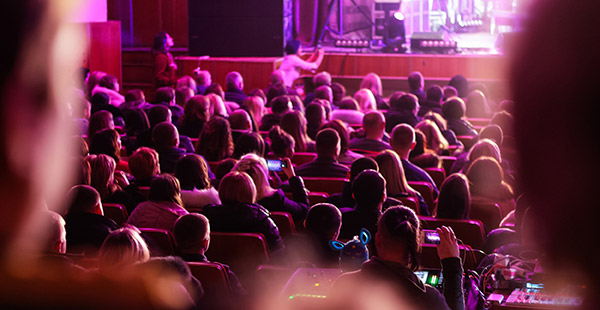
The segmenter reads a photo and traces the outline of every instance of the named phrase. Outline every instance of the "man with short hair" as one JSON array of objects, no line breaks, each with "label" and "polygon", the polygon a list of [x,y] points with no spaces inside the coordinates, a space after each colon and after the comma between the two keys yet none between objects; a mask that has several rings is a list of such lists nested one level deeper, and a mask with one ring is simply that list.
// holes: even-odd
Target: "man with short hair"
[{"label": "man with short hair", "polygon": [[442,88],[438,85],[433,85],[427,89],[426,96],[425,100],[420,101],[420,107],[418,112],[418,116],[421,117],[425,116],[430,111],[435,113],[442,114],[442,101],[444,96]]},{"label": "man with short hair", "polygon": [[390,140],[391,147],[399,156],[401,160],[407,181],[424,181],[432,185],[434,200],[438,194],[438,190],[434,182],[429,174],[419,167],[413,164],[408,160],[410,152],[416,146],[415,132],[413,128],[407,124],[400,124],[393,128]]},{"label": "man with short hair", "polygon": [[165,121],[155,126],[152,132],[152,138],[155,148],[159,155],[160,171],[164,173],[175,173],[175,166],[178,160],[186,154],[186,150],[182,148],[179,148],[179,136],[177,128],[172,123]]},{"label": "man with short hair", "polygon": [[350,141],[349,148],[352,149],[362,150],[374,152],[379,152],[384,150],[391,149],[390,145],[383,140],[385,133],[386,121],[382,113],[378,111],[371,111],[363,116],[363,129],[365,133],[365,137],[361,138],[355,138]]},{"label": "man with short hair", "polygon": [[[332,82],[332,79],[330,73],[326,71],[323,71],[318,73],[313,77],[313,81],[315,89],[315,91],[318,87],[323,86],[331,86]],[[307,94],[305,98],[304,103],[306,105],[312,102],[315,98],[315,92],[312,92]]]},{"label": "man with short hair", "polygon": [[424,85],[424,78],[423,76],[420,72],[417,71],[410,73],[408,77],[408,82],[410,90],[410,93],[415,95],[418,99],[420,103],[424,98],[425,100]]},{"label": "man with short hair", "polygon": [[83,253],[87,256],[95,256],[109,233],[119,227],[114,221],[104,216],[100,195],[93,187],[85,185],[77,185],[72,187],[68,194],[70,205],[65,218],[66,223],[67,245],[67,252],[75,254],[79,254]]},{"label": "man with short hair", "polygon": [[318,132],[316,141],[317,157],[312,161],[302,165],[296,169],[296,174],[305,177],[331,177],[344,178],[348,177],[348,173],[349,169],[345,166],[337,162],[337,158],[340,152],[341,147],[339,134],[334,129],[328,128]]},{"label": "man with short hair", "polygon": [[240,73],[235,71],[231,71],[226,76],[226,84],[227,90],[225,93],[225,101],[229,101],[234,102],[241,106],[243,102],[247,96],[243,91],[244,85],[243,79]]},{"label": "man with short hair", "polygon": [[394,127],[398,124],[406,123],[413,127],[416,125],[423,119],[417,116],[419,108],[418,98],[414,95],[401,92],[395,92],[390,98],[390,108],[386,114],[386,131],[391,132]]},{"label": "man with short hair", "polygon": [[282,95],[273,99],[271,103],[271,109],[272,113],[267,114],[263,116],[260,127],[260,131],[268,131],[275,125],[279,125],[281,121],[282,116],[286,113],[292,110],[292,103],[288,95]]}]

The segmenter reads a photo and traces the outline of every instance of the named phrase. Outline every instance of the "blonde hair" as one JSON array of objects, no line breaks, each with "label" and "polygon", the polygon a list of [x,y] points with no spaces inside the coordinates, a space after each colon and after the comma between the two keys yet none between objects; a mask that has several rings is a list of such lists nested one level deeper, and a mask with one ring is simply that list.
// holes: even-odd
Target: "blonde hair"
[{"label": "blonde hair", "polygon": [[112,193],[111,186],[113,186],[114,174],[116,168],[116,164],[115,160],[111,157],[102,153],[97,155],[90,155],[86,157],[86,161],[90,164],[91,172],[90,185],[96,189],[99,193],[103,200]]},{"label": "blonde hair", "polygon": [[224,117],[228,117],[228,113],[225,104],[223,100],[219,95],[212,93],[210,93],[205,96],[209,101],[210,105],[209,107],[210,115],[211,119],[214,115],[220,115]]},{"label": "blonde hair", "polygon": [[196,81],[190,76],[189,75],[185,75],[181,77],[177,80],[177,81],[175,89],[178,89],[182,87],[188,87],[193,90],[194,94],[196,93],[197,87]]},{"label": "blonde hair", "polygon": [[100,249],[98,259],[104,269],[116,269],[129,266],[138,263],[147,261],[150,257],[150,253],[147,245],[143,238],[142,238],[138,229],[134,227],[124,227],[111,232],[104,241]]},{"label": "blonde hair", "polygon": [[369,89],[365,88],[361,88],[353,95],[354,99],[356,99],[362,112],[364,113],[372,110],[376,110],[376,102],[375,98],[373,94]]},{"label": "blonde hair", "polygon": [[366,75],[363,79],[360,85],[361,89],[365,88],[370,90],[375,97],[377,95],[382,96],[383,91],[382,90],[382,85],[380,77],[375,73],[371,72]]},{"label": "blonde hair", "polygon": [[256,188],[250,176],[246,172],[233,171],[226,174],[221,180],[219,184],[219,198],[224,203],[228,202],[251,203],[256,203]]},{"label": "blonde hair", "polygon": [[468,154],[468,161],[472,162],[479,158],[484,156],[488,156],[494,158],[498,163],[502,163],[501,152],[498,145],[493,141],[489,139],[482,139],[475,144],[471,149]]},{"label": "blonde hair", "polygon": [[235,164],[232,170],[247,173],[252,179],[255,185],[257,194],[256,200],[258,201],[265,197],[269,196],[273,194],[275,190],[269,185],[268,168],[265,159],[253,153],[249,153],[242,156],[239,161]]},{"label": "blonde hair", "polygon": [[248,96],[244,101],[242,105],[247,107],[249,113],[259,125],[261,121],[264,114],[265,106],[265,104],[263,98],[259,96]]},{"label": "blonde hair", "polygon": [[376,155],[375,160],[379,167],[379,171],[386,180],[386,188],[388,195],[408,194],[412,196],[417,196],[417,192],[409,186],[405,176],[403,167],[399,156],[393,151],[389,150],[385,150]]},{"label": "blonde hair", "polygon": [[415,129],[419,130],[424,134],[425,138],[425,147],[434,151],[439,154],[441,154],[441,152],[449,147],[449,142],[445,139],[436,123],[429,119],[426,119],[416,124]]}]

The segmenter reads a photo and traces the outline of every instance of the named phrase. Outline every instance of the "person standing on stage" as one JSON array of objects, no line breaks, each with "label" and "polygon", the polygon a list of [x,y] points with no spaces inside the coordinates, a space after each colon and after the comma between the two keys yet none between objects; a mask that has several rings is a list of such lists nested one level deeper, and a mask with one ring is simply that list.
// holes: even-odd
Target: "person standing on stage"
[{"label": "person standing on stage", "polygon": [[294,82],[300,75],[300,71],[303,70],[314,71],[319,67],[325,54],[321,48],[316,49],[314,53],[306,60],[304,60],[299,56],[302,51],[299,41],[295,40],[287,42],[285,49],[286,54],[279,68],[284,74],[283,79],[285,87],[292,87]]},{"label": "person standing on stage", "polygon": [[155,36],[153,46],[151,51],[153,59],[154,88],[156,89],[167,86],[174,87],[177,81],[176,76],[177,66],[174,61],[172,54],[169,51],[174,44],[173,38],[167,32],[161,32]]}]

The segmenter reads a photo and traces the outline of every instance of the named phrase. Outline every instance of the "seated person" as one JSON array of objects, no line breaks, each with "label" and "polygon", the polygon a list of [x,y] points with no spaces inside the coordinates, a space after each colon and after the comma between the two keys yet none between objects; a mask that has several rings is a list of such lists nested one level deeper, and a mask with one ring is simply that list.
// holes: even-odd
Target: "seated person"
[{"label": "seated person", "polygon": [[292,103],[288,95],[283,95],[275,98],[270,102],[271,108],[272,113],[264,115],[260,127],[260,131],[269,131],[272,126],[276,125],[280,125],[281,119],[284,114],[292,110]]},{"label": "seated person", "polygon": [[362,121],[363,127],[365,134],[365,138],[355,138],[350,141],[349,149],[354,149],[375,152],[379,152],[387,149],[391,149],[390,145],[382,140],[385,134],[386,121],[382,113],[378,111],[372,111],[365,114]]},{"label": "seated person", "polygon": [[330,295],[327,299],[332,308],[343,309],[357,309],[356,304],[363,304],[369,300],[380,298],[385,298],[390,308],[411,309],[447,309],[460,310],[464,309],[462,278],[463,273],[457,240],[451,228],[445,227],[437,229],[441,240],[437,250],[442,263],[444,283],[443,295],[436,289],[422,282],[413,272],[418,268],[418,256],[420,224],[416,214],[410,209],[403,207],[394,207],[387,210],[378,221],[378,230],[374,237],[377,250],[377,255],[364,263],[360,271],[353,272],[344,274],[335,281]]},{"label": "seated person", "polygon": [[128,159],[131,174],[133,178],[130,183],[124,190],[129,193],[138,204],[147,200],[144,194],[140,191],[139,187],[149,187],[153,179],[160,173],[159,156],[156,150],[146,147],[139,147]]},{"label": "seated person", "polygon": [[332,177],[343,178],[347,177],[349,169],[345,166],[338,163],[337,160],[341,148],[339,134],[333,129],[328,128],[320,131],[317,135],[316,142],[317,156],[313,161],[303,164],[296,169],[297,175],[305,177]]},{"label": "seated person", "polygon": [[422,119],[417,116],[419,108],[418,98],[413,94],[407,94],[400,92],[395,92],[390,98],[390,108],[385,116],[386,120],[386,131],[391,132],[394,127],[399,124],[407,124],[413,127]]},{"label": "seated person", "polygon": [[175,169],[175,175],[180,182],[181,188],[181,198],[184,205],[187,210],[198,210],[209,204],[221,204],[217,190],[211,185],[208,173],[208,166],[205,160],[200,155],[194,154],[186,154],[177,163]]},{"label": "seated person", "polygon": [[243,91],[244,86],[244,82],[242,77],[240,73],[235,71],[231,71],[226,76],[226,84],[227,90],[225,93],[225,100],[237,103],[238,105],[242,105],[244,100],[247,96]]},{"label": "seated person", "polygon": [[93,187],[85,185],[78,185],[71,188],[68,194],[70,205],[65,218],[66,223],[67,243],[67,251],[70,253],[83,253],[87,256],[95,256],[100,248],[103,242],[110,232],[120,227],[112,220],[104,216],[100,195]]},{"label": "seated person", "polygon": [[[208,220],[204,215],[196,213],[192,213],[182,216],[175,222],[174,233],[174,237],[178,248],[180,252],[179,256],[188,262],[210,262],[204,254],[208,249],[210,242],[210,225]],[[229,288],[233,296],[238,298],[247,295],[234,272],[226,265],[222,264],[226,271],[230,284]],[[227,296],[214,296],[215,299]],[[216,299],[212,302],[218,302]]]},{"label": "seated person", "polygon": [[177,161],[187,153],[185,149],[179,147],[179,135],[176,127],[171,122],[164,122],[155,126],[153,130],[152,136],[156,151],[158,152],[160,165],[160,171],[164,173],[174,173]]}]

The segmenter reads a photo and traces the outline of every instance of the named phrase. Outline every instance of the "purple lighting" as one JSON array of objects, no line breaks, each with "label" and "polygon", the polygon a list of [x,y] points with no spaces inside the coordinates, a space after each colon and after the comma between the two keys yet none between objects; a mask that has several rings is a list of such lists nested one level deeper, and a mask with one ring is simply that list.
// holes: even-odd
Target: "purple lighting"
[{"label": "purple lighting", "polygon": [[400,21],[403,21],[405,18],[403,14],[399,11],[398,11],[393,14],[394,18]]}]

